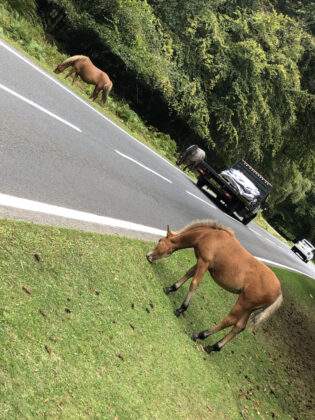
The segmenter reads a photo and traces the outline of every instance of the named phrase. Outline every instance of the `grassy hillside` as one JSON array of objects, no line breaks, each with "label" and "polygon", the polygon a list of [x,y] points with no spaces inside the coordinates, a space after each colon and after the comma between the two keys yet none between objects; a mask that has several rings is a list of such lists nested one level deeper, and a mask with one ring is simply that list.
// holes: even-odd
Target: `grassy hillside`
[{"label": "grassy hillside", "polygon": [[315,289],[313,280],[277,270],[283,285],[285,302],[278,314],[255,335],[246,332],[218,354],[209,355],[203,352],[202,347],[190,339],[191,333],[205,328],[219,319],[229,310],[235,298],[206,279],[197,293],[186,316],[178,320],[172,313],[186,292],[184,288],[171,298],[163,294],[162,287],[173,282],[194,261],[191,251],[180,252],[152,267],[144,257],[153,244],[111,236],[105,236],[15,222],[0,221],[0,386],[0,417],[5,418],[49,417],[72,418],[117,418],[121,419],[156,418],[220,418],[232,419],[243,418],[314,418],[311,398],[314,331],[311,327],[314,316]]}]

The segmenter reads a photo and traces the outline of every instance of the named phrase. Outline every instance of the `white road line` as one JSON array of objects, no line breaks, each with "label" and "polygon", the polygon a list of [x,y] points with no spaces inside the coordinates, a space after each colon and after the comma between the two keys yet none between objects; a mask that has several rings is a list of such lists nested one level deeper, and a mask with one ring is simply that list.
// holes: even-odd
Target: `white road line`
[{"label": "white road line", "polygon": [[206,201],[192,193],[187,190],[185,192],[191,196],[192,196],[205,204],[210,207],[215,208],[216,208],[215,206]]},{"label": "white road line", "polygon": [[9,88],[0,83],[0,89],[1,89],[7,92],[37,109],[43,112],[59,121],[75,130],[82,133],[81,129],[64,119],[55,114],[39,105],[31,100],[23,96]]},{"label": "white road line", "polygon": [[263,237],[263,235],[262,235],[253,229],[249,227],[248,229],[250,230],[255,234],[261,237]]},{"label": "white road line", "polygon": [[0,206],[10,207],[12,208],[29,211],[76,220],[108,226],[120,228],[140,232],[148,233],[160,236],[165,236],[166,232],[162,230],[147,226],[126,221],[98,215],[81,211],[61,207],[44,203],[8,195],[0,193]]},{"label": "white road line", "polygon": [[[213,208],[219,211],[222,211],[219,208],[212,204],[211,204],[208,202],[199,197],[187,190],[185,192],[190,195],[199,200],[208,206]],[[235,222],[239,222],[240,224],[239,220],[238,220],[232,216],[231,216],[225,212],[223,212],[221,213],[225,215],[223,216],[229,218]]]},{"label": "white road line", "polygon": [[268,266],[268,264],[276,267],[283,268],[284,268],[290,271],[298,273],[311,278],[313,279],[315,277],[311,275],[301,271],[284,265],[267,259],[259,257],[254,257],[257,259],[261,261],[266,263]]},{"label": "white road line", "polygon": [[102,118],[122,132],[126,134],[140,145],[165,162],[169,165],[174,169],[178,171],[182,174],[189,178],[186,174],[166,159],[160,155],[152,149],[138,140],[121,127],[108,118],[103,114],[97,110],[88,103],[73,92],[64,85],[37,66],[4,42],[0,38],[0,46],[1,46],[29,65],[34,69],[50,80],[86,106],[96,113]]},{"label": "white road line", "polygon": [[[9,207],[17,209],[29,211],[76,220],[84,222],[93,223],[105,226],[115,227],[127,230],[152,234],[162,237],[166,235],[166,231],[151,227],[127,221],[93,214],[85,212],[48,204],[0,193],[0,206]],[[269,265],[287,269],[304,275],[313,278],[311,275],[279,263],[262,258],[256,257],[257,259],[262,261]]]},{"label": "white road line", "polygon": [[264,240],[268,241],[274,245],[280,247],[275,241],[268,238],[264,236],[264,238],[263,236]]},{"label": "white road line", "polygon": [[253,229],[251,228],[247,228],[250,230],[255,234],[263,238],[261,239],[264,240],[271,242],[274,245],[278,246],[275,242],[270,239],[259,233]]},{"label": "white road line", "polygon": [[117,150],[115,150],[116,153],[125,158],[129,160],[143,168],[161,178],[169,183],[172,183],[172,181],[161,175],[143,164],[134,159],[129,156],[124,154]]},{"label": "white road line", "polygon": [[272,246],[275,246],[282,250],[284,249],[284,247],[280,245],[276,242],[275,241],[270,239],[254,230],[255,229],[249,228],[252,232],[261,237],[263,241],[268,241],[274,245]]}]

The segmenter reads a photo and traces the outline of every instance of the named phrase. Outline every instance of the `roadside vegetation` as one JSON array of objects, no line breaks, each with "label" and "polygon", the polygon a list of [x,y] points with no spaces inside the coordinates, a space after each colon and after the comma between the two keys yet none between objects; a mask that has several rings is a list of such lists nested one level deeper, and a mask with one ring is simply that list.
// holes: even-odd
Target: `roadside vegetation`
[{"label": "roadside vegetation", "polygon": [[[61,52],[52,38],[46,34],[36,13],[34,2],[29,0],[27,6],[24,2],[11,2],[11,4],[16,3],[21,6],[16,9],[4,4],[0,4],[0,37],[4,38],[15,47],[21,50],[29,56],[31,60],[36,62],[50,74],[57,65],[68,57],[68,56]],[[175,163],[177,156],[177,147],[175,141],[167,134],[161,132],[143,120],[128,104],[125,100],[120,98],[113,93],[109,98],[105,108],[100,102],[94,103],[90,101],[97,110],[103,113],[109,118],[139,140],[154,149],[170,161]],[[73,86],[70,79],[65,79],[66,73],[59,75],[59,79],[72,90],[87,101],[94,87],[77,80]],[[53,77],[58,78],[55,73]]]},{"label": "roadside vegetation", "polygon": [[61,418],[175,418],[248,419],[252,418],[307,419],[314,418],[312,390],[314,385],[314,280],[284,271],[275,270],[282,282],[284,294],[284,304],[277,314],[254,335],[246,331],[220,353],[209,355],[190,339],[191,333],[206,328],[222,317],[229,309],[235,297],[217,286],[207,275],[184,318],[177,319],[172,313],[183,297],[186,287],[173,296],[166,296],[162,289],[180,276],[194,259],[192,251],[182,251],[155,265],[148,264],[144,256],[152,247],[152,243],[112,236],[108,236],[2,220],[0,224],[0,385],[0,417],[5,418],[56,417]]},{"label": "roadside vegetation", "polygon": [[[29,0],[25,3],[18,0],[6,1],[0,5],[0,36],[13,44],[16,48],[20,49],[41,66],[51,73],[55,66],[67,57],[60,49],[51,35],[47,34],[44,30],[33,0]],[[170,161],[174,163],[178,155],[178,151],[181,147],[167,134],[159,131],[138,115],[130,106],[126,100],[120,98],[116,93],[109,97],[106,107],[98,103],[93,103],[94,107],[139,140],[156,150],[160,154]],[[78,80],[73,86],[69,79],[65,79],[63,74],[59,76],[62,82],[87,101],[93,88]],[[259,225],[284,242],[288,243],[265,219],[261,213],[256,221]],[[193,179],[195,174],[188,173]]]},{"label": "roadside vegetation", "polygon": [[197,143],[206,149],[208,159],[218,170],[243,157],[274,185],[269,201],[269,208],[264,215],[272,225],[290,239],[303,235],[311,240],[315,240],[315,194],[314,190],[315,156],[314,148],[315,128],[315,60],[314,25],[315,7],[314,2],[287,0],[192,0],[179,7],[176,0],[93,0],[89,1],[67,0],[27,0],[28,8],[23,0],[4,0],[9,5],[32,22],[37,21],[43,26],[46,37],[68,55],[83,53],[91,57],[98,66],[107,70],[114,82],[114,92],[130,105],[122,111],[124,119],[133,119],[130,107],[150,125],[170,135],[180,150],[188,144]]}]

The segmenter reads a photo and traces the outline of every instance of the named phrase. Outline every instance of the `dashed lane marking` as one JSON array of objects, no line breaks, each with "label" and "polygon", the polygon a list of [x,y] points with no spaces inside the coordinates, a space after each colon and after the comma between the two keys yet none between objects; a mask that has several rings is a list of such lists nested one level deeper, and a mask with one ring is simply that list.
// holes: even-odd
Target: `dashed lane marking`
[{"label": "dashed lane marking", "polygon": [[159,177],[169,183],[172,183],[172,181],[167,178],[163,176],[157,172],[146,166],[140,162],[127,155],[126,155],[121,152],[117,150],[115,150],[116,153],[126,159],[134,163],[148,171]]},{"label": "dashed lane marking", "polygon": [[11,89],[0,83],[0,88],[10,94],[28,104],[42,112],[59,121],[75,130],[79,132],[82,132],[82,130],[76,126],[64,119],[31,100],[25,97]]},{"label": "dashed lane marking", "polygon": [[215,206],[206,201],[187,190],[186,189],[186,193],[198,200],[202,202],[208,206],[213,208],[217,208]]}]

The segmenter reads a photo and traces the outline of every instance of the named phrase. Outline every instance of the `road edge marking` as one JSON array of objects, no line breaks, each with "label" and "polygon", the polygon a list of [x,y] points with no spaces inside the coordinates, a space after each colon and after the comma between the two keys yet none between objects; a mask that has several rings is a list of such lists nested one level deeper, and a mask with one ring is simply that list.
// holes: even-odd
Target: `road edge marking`
[{"label": "road edge marking", "polygon": [[255,258],[259,260],[275,267],[284,268],[288,270],[289,271],[295,272],[303,275],[312,279],[315,279],[309,274],[305,273],[301,271],[276,262],[260,257],[255,256]]},{"label": "road edge marking", "polygon": [[[66,208],[40,202],[0,193],[0,206],[7,207],[39,213],[46,214],[52,216],[57,216],[65,218],[84,222],[93,223],[105,226],[114,227],[131,231],[153,234],[160,237],[164,237],[166,235],[166,231],[159,229],[127,221],[104,216],[96,215],[95,214]],[[270,260],[255,256],[255,258],[269,265],[293,271],[308,277],[314,279],[311,275],[298,270]]]},{"label": "road edge marking", "polygon": [[97,215],[92,213],[76,210],[31,200],[22,198],[0,193],[0,206],[15,208],[16,209],[29,211],[46,214],[52,216],[57,216],[69,219],[113,227],[139,232],[148,233],[160,236],[165,236],[166,232],[162,230],[155,228],[127,221],[104,216]]}]

